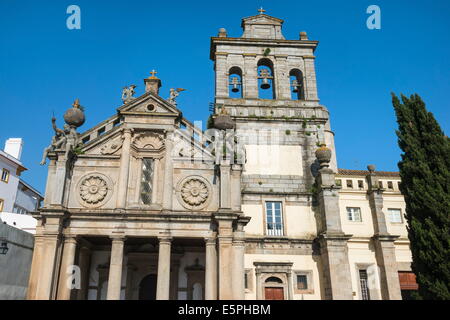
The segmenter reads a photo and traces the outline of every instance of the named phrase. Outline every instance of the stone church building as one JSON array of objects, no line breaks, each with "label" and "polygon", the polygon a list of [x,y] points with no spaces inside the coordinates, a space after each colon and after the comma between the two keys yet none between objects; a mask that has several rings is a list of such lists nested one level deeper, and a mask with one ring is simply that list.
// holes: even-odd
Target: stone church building
[{"label": "stone church building", "polygon": [[261,9],[259,14],[242,19],[243,36],[231,38],[223,27],[211,41],[210,58],[214,62],[215,82],[215,101],[208,124],[209,130],[202,130],[184,118],[175,100],[183,89],[172,89],[169,100],[158,95],[162,83],[155,72],[144,80],[145,94],[133,98],[134,86],[124,89],[123,103],[114,115],[84,133],[78,134],[75,129],[84,122],[84,112],[78,101],[66,113],[64,130],[55,128],[55,137],[43,157],[50,159],[44,204],[35,215],[38,221],[27,299],[145,299],[291,299],[298,300],[341,299],[352,300],[403,299],[417,286],[410,267],[411,259],[404,216],[405,204],[398,187],[400,180],[398,173],[376,171],[372,164],[367,171],[338,169],[329,112],[319,101],[316,79],[314,53],[318,44],[301,31],[298,40],[286,40],[282,33],[283,20],[267,15]]}]

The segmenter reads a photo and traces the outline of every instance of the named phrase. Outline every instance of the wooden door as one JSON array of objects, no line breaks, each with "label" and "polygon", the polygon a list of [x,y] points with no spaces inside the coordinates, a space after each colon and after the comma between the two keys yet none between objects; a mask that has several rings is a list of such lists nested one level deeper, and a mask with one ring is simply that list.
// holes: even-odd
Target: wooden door
[{"label": "wooden door", "polygon": [[284,290],[283,288],[275,287],[266,287],[265,290],[265,300],[284,300]]}]

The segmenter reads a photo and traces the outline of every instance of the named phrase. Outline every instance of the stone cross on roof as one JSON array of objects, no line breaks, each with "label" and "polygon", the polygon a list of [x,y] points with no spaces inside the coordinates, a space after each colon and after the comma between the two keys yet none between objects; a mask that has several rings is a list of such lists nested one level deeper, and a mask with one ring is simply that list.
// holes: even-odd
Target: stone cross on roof
[{"label": "stone cross on roof", "polygon": [[150,78],[156,78],[155,74],[157,74],[157,73],[154,69],[150,72],[151,76]]}]

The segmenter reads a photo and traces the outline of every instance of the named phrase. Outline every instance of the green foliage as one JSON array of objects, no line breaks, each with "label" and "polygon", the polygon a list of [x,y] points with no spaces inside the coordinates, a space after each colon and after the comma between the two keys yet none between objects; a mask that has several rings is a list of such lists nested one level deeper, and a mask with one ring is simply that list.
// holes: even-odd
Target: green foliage
[{"label": "green foliage", "polygon": [[402,95],[401,100],[393,94],[393,104],[396,114],[399,128],[397,132],[399,146],[403,152],[399,164],[400,174],[402,181],[400,188],[406,203],[406,219],[408,223],[408,232],[413,260],[412,269],[416,275],[419,286],[418,294],[422,299],[443,300],[450,300],[450,220],[449,216],[450,200],[450,140],[443,132],[432,114],[426,110],[425,104],[417,94],[413,95],[409,98]]},{"label": "green foliage", "polygon": [[286,135],[290,135],[291,133],[291,131],[290,130],[286,130],[285,133]]},{"label": "green foliage", "polygon": [[268,56],[270,54],[271,50],[270,48],[266,48],[263,53],[264,56]]},{"label": "green foliage", "polygon": [[85,153],[82,149],[82,147],[80,146],[78,146],[73,149],[73,153],[77,155],[81,155]]}]

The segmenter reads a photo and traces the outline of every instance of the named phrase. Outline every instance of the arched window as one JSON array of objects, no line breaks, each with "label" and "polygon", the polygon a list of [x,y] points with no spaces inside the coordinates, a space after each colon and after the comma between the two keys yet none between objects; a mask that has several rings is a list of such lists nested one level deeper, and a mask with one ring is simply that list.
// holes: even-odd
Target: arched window
[{"label": "arched window", "polygon": [[304,92],[304,88],[303,73],[298,69],[292,69],[289,74],[291,90],[291,99],[294,100],[303,100],[305,99]]},{"label": "arched window", "polygon": [[275,93],[274,78],[274,71],[273,64],[271,60],[266,58],[262,58],[264,59],[259,60],[257,67],[258,79],[258,88],[259,86],[258,97],[261,99],[276,99]]},{"label": "arched window", "polygon": [[242,88],[243,88],[242,70],[238,67],[231,67],[229,71],[229,97],[232,98],[242,98],[243,96],[243,92]]},{"label": "arched window", "polygon": [[280,284],[284,282],[280,279],[280,278],[272,276],[272,277],[267,278],[265,282],[266,283],[278,283]]}]

